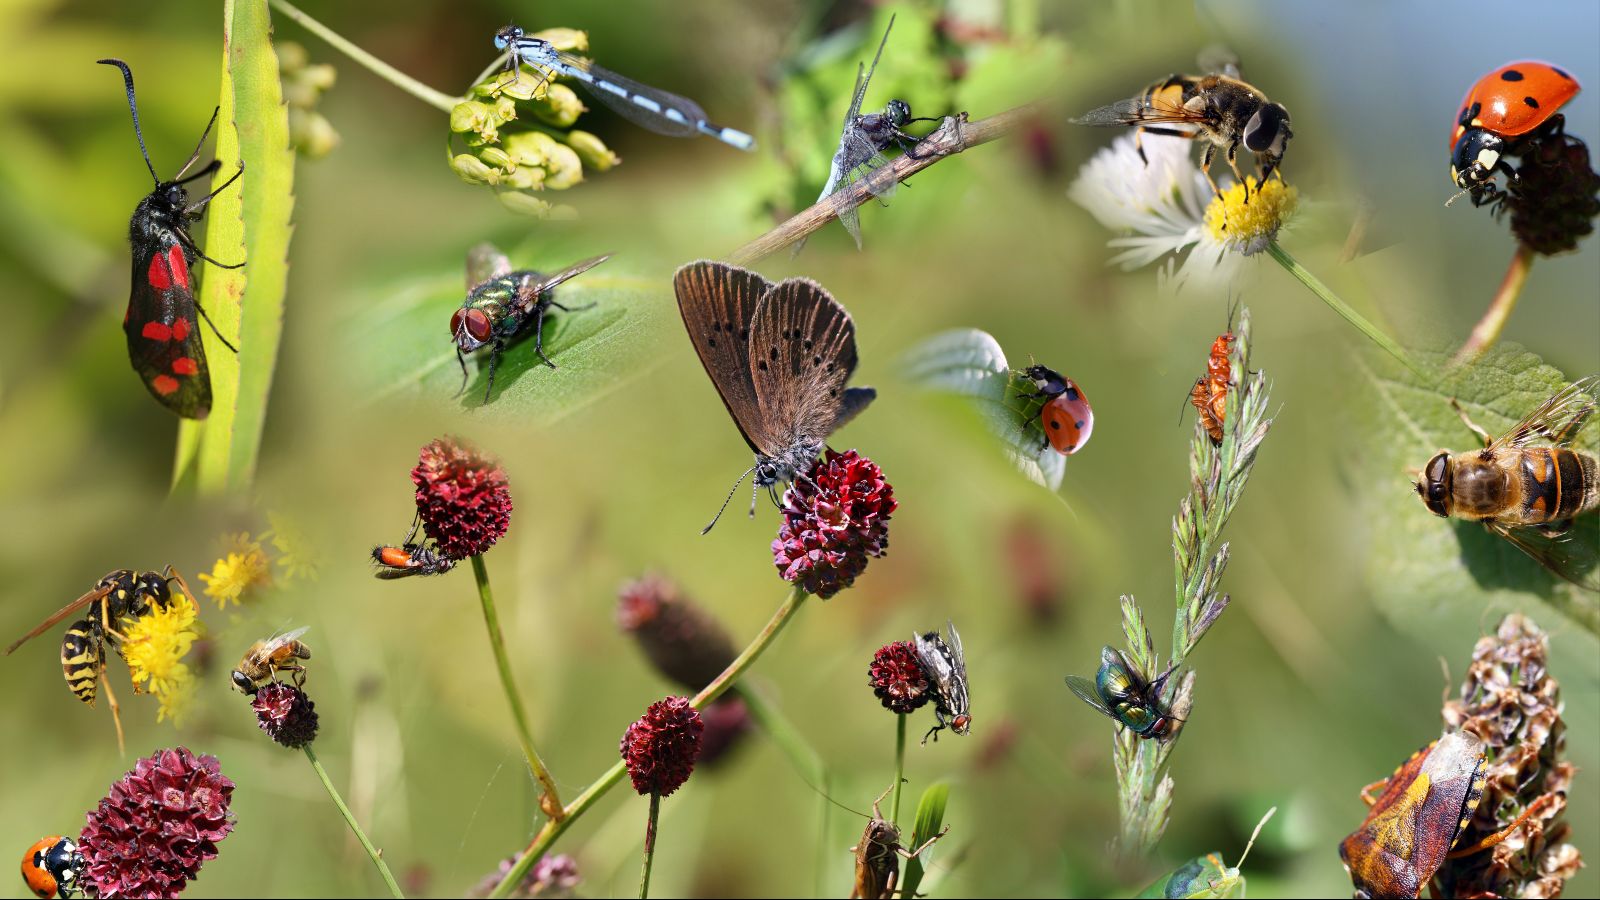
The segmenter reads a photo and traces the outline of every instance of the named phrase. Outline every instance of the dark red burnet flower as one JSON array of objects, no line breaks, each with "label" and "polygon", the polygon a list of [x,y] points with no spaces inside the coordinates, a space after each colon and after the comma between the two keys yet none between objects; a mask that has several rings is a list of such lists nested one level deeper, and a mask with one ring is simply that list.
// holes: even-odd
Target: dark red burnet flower
[{"label": "dark red burnet flower", "polygon": [[725,763],[755,725],[744,700],[737,696],[725,695],[709,705],[701,715],[704,726],[700,751],[696,764],[706,770],[713,769]]},{"label": "dark red burnet flower", "polygon": [[825,600],[850,585],[864,571],[870,557],[882,557],[887,550],[888,520],[897,507],[892,488],[876,464],[852,450],[841,454],[828,449],[807,474],[795,480],[785,492],[782,505],[783,524],[771,546],[775,565],[784,579]]},{"label": "dark red burnet flower", "polygon": [[931,699],[929,679],[911,641],[897,641],[877,649],[869,668],[869,685],[884,707],[896,713],[909,714],[924,705]]},{"label": "dark red burnet flower", "polygon": [[729,635],[709,613],[684,595],[673,582],[659,575],[649,574],[621,588],[616,614],[617,623],[622,630],[632,635],[657,670],[686,689],[697,691],[709,684],[736,658],[737,652]]},{"label": "dark red burnet flower", "polygon": [[1538,137],[1521,155],[1516,179],[1509,183],[1503,202],[1497,212],[1510,211],[1511,230],[1521,244],[1542,255],[1552,255],[1575,250],[1579,239],[1593,231],[1595,217],[1600,214],[1600,174],[1592,170],[1589,151],[1583,141],[1572,135],[1560,134]]},{"label": "dark red burnet flower", "polygon": [[234,826],[229,807],[234,783],[220,773],[219,761],[213,756],[197,756],[184,747],[162,750],[139,762],[115,784],[90,814],[77,842],[86,860],[85,887],[100,898],[134,897],[175,898],[196,877],[203,862],[217,856],[217,843],[229,834]]},{"label": "dark red burnet flower", "polygon": [[509,525],[512,503],[506,474],[496,461],[456,438],[446,437],[432,442],[422,448],[418,464],[412,471],[418,515],[426,533],[437,545],[440,553],[451,559],[462,559],[485,552],[504,535]]},{"label": "dark red burnet flower", "polygon": [[690,777],[701,750],[704,721],[685,697],[668,697],[651,705],[642,717],[629,726],[620,743],[620,751],[635,790],[642,795],[654,793],[664,797],[670,795]]},{"label": "dark red burnet flower", "polygon": [[301,689],[293,685],[274,681],[258,689],[251,702],[261,728],[273,741],[289,749],[298,749],[312,742],[317,734],[319,723],[313,702]]}]

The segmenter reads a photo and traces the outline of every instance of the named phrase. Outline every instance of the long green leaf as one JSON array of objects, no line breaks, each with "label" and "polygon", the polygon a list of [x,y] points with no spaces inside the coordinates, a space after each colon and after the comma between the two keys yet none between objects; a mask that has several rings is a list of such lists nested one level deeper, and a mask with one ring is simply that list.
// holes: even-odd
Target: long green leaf
[{"label": "long green leaf", "polygon": [[[949,795],[949,785],[944,782],[937,782],[926,789],[918,802],[914,831],[908,850],[916,850],[940,833]],[[902,897],[913,897],[924,876],[924,858],[934,850],[931,846],[906,862],[900,889]]]},{"label": "long green leaf", "polygon": [[211,188],[217,188],[243,164],[246,169],[237,186],[217,195],[208,208],[206,254],[221,261],[248,260],[244,270],[207,266],[199,299],[218,329],[240,349],[237,357],[203,328],[214,398],[212,412],[204,422],[184,422],[181,428],[175,480],[179,485],[190,482],[202,493],[247,491],[253,477],[282,330],[293,197],[293,155],[289,148],[287,113],[282,97],[277,58],[271,43],[271,23],[265,0],[228,0],[224,6],[224,60],[216,155],[222,164]]}]

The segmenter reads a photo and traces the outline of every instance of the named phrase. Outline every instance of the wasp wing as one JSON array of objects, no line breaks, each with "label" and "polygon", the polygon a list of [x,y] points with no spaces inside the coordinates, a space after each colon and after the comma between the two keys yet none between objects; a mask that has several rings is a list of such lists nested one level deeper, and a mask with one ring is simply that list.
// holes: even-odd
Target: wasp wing
[{"label": "wasp wing", "polygon": [[1510,526],[1486,523],[1488,529],[1506,540],[1556,576],[1587,590],[1600,591],[1600,557],[1592,546],[1569,535],[1554,533],[1538,526]]},{"label": "wasp wing", "polygon": [[1100,698],[1093,682],[1081,676],[1069,675],[1065,677],[1065,681],[1070,690],[1081,700],[1106,716],[1115,719],[1115,715],[1104,703]]},{"label": "wasp wing", "polygon": [[82,595],[53,614],[25,635],[12,643],[5,651],[5,655],[9,655],[23,644],[54,626],[81,609],[105,597],[113,588],[109,586],[96,588]]},{"label": "wasp wing", "polygon": [[1543,439],[1558,447],[1569,445],[1586,423],[1589,416],[1594,412],[1596,403],[1594,398],[1600,387],[1600,375],[1591,375],[1576,381],[1552,396],[1488,445],[1490,450],[1523,447],[1536,440]]}]

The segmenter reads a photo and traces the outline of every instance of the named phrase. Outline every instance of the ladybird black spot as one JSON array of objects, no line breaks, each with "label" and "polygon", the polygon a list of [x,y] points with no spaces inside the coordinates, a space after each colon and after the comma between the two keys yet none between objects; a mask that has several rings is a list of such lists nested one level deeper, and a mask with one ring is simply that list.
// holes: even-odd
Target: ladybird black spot
[{"label": "ladybird black spot", "polygon": [[1573,80],[1569,74],[1563,70],[1554,66],[1550,66],[1551,70],[1556,74],[1562,78],[1569,81]]},{"label": "ladybird black spot", "polygon": [[1071,401],[1077,401],[1079,398],[1079,393],[1075,387],[1070,387],[1065,391],[1067,398]]},{"label": "ladybird black spot", "polygon": [[1075,427],[1080,430],[1084,427],[1084,421],[1075,421]]},{"label": "ladybird black spot", "polygon": [[1540,104],[1538,102],[1534,97],[1526,96],[1522,99],[1524,103],[1531,108],[1538,109]]},{"label": "ladybird black spot", "polygon": [[1061,424],[1057,421],[1051,421],[1048,426],[1053,429],[1059,429]]},{"label": "ladybird black spot", "polygon": [[1500,75],[1501,79],[1510,82],[1517,82],[1524,79],[1524,75],[1517,69],[1506,69]]}]

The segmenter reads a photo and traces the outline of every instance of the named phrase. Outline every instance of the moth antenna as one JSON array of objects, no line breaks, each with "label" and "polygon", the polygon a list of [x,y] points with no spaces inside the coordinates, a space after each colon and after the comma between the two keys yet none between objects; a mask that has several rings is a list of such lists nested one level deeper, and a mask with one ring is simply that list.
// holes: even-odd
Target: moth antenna
[{"label": "moth antenna", "polygon": [[[714,517],[701,531],[702,535],[708,534],[719,520],[721,516],[731,501],[732,497],[745,478],[755,470],[755,466],[746,470],[733,485],[723,503]],[[753,515],[753,504],[752,506],[752,517]]]},{"label": "moth antenna", "polygon": [[130,69],[124,61],[116,58],[97,59],[97,63],[115,66],[121,70],[136,133],[144,160],[155,184],[159,186],[162,182],[153,167],[143,138],[137,110],[133,77]]},{"label": "moth antenna", "polygon": [[1266,823],[1273,817],[1277,810],[1275,806],[1270,808],[1256,826],[1239,861],[1234,868],[1241,868],[1259,834]]}]

